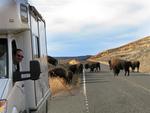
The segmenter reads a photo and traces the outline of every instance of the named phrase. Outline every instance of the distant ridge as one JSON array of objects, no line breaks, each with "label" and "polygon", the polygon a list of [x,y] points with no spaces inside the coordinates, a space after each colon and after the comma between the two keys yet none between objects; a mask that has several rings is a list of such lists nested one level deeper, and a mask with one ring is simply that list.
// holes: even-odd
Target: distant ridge
[{"label": "distant ridge", "polygon": [[83,56],[77,56],[65,57],[53,57],[56,58],[58,60],[64,60],[75,59],[80,61],[85,60],[86,60],[91,57],[93,56],[91,55],[87,55]]},{"label": "distant ridge", "polygon": [[148,37],[145,37],[136,41],[132,42],[122,46],[115,48],[111,49],[101,52],[96,55],[93,56],[88,59],[89,60],[93,60],[102,62],[106,64],[107,64],[108,60],[112,58],[113,57],[118,57],[122,59],[131,60],[139,60],[141,63],[141,70],[139,71],[146,72],[150,72],[150,36],[146,36]]}]

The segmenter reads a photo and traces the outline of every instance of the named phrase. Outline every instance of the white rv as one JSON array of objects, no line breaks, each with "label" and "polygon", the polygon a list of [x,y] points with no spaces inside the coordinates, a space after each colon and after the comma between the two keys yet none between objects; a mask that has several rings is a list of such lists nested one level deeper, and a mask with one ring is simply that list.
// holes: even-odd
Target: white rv
[{"label": "white rv", "polygon": [[[26,0],[1,0],[0,3],[0,113],[48,113],[48,102],[50,95],[49,85],[48,80],[48,75],[47,56],[45,24],[44,20],[35,7],[30,5]],[[13,72],[13,51],[17,48],[22,49],[24,54],[24,58],[20,65],[20,71]]]}]

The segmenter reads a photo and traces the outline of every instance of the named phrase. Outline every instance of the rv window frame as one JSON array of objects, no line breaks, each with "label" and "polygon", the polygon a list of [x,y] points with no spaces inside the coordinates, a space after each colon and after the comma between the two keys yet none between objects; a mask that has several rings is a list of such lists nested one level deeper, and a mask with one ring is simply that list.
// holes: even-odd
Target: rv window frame
[{"label": "rv window frame", "polygon": [[20,4],[20,13],[21,21],[25,23],[28,23],[28,7],[24,4]]}]

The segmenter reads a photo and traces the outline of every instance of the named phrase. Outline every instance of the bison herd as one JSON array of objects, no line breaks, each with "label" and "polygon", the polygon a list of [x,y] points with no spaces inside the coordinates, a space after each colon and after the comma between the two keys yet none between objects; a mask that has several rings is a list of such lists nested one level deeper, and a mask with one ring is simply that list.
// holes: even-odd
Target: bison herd
[{"label": "bison herd", "polygon": [[114,76],[118,76],[119,72],[121,71],[119,70],[124,70],[125,72],[126,73],[123,75],[128,76],[130,75],[130,69],[131,67],[132,71],[136,70],[134,69],[137,68],[137,72],[139,72],[139,70],[140,62],[138,61],[129,61],[116,58],[112,58],[112,59],[108,61],[109,66],[110,70],[113,70]]},{"label": "bison herd", "polygon": [[[87,63],[82,63],[74,64],[70,65],[72,64],[66,64],[67,66],[66,65],[64,69],[64,66],[58,66],[49,70],[49,73],[50,77],[58,77],[62,78],[65,82],[67,84],[71,84],[72,82],[73,76],[79,75],[82,74],[83,70],[84,67],[85,69],[90,71],[91,72],[96,72],[101,70],[100,65],[100,63],[98,62],[85,62]],[[55,64],[54,62],[53,64]]]},{"label": "bison herd", "polygon": [[[91,72],[96,72],[101,71],[101,66],[99,62],[95,62],[87,61],[82,63],[82,62],[75,64],[67,64],[67,66],[65,66],[65,68],[61,66],[62,67],[58,66],[55,66],[59,63],[58,62],[55,58],[48,56],[48,62],[56,67],[51,69],[50,68],[49,73],[50,77],[58,77],[63,78],[66,84],[71,84],[72,82],[73,76],[82,74],[83,70],[83,69],[88,70]],[[130,74],[130,67],[134,72],[136,68],[137,72],[139,72],[140,62],[138,61],[129,61],[116,58],[113,58],[108,61],[108,62],[110,70],[113,70],[114,76],[118,76],[121,70],[124,70],[125,71],[124,75],[127,76],[131,75]]]}]

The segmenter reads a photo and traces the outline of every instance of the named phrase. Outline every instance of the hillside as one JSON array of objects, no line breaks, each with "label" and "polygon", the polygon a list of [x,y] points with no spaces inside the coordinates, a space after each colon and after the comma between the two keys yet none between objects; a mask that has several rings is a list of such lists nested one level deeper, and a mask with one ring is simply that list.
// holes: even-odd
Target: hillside
[{"label": "hillside", "polygon": [[89,57],[91,58],[87,60],[90,60],[99,61],[103,63],[107,63],[110,58],[114,57],[118,57],[122,59],[131,60],[139,60],[141,64],[141,66],[140,71],[143,72],[150,73],[150,36],[146,37],[145,37],[141,39],[125,45],[121,46],[117,48],[110,49],[99,53],[96,55],[92,57]]}]

